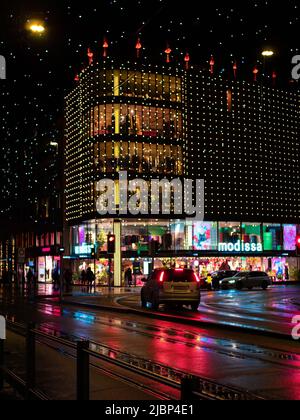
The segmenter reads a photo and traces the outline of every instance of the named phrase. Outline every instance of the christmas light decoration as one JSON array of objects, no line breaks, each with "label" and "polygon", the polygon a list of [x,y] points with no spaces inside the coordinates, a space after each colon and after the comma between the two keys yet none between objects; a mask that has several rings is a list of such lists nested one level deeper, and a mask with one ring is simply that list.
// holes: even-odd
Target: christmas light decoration
[{"label": "christmas light decoration", "polygon": [[255,66],[253,70],[254,82],[258,81],[257,80],[258,74],[259,74],[259,70],[257,66]]},{"label": "christmas light decoration", "polygon": [[190,69],[189,68],[190,61],[190,57],[189,53],[186,53],[185,58],[184,58],[186,70]]},{"label": "christmas light decoration", "polygon": [[141,41],[140,38],[137,40],[136,46],[137,58],[140,58],[140,54],[142,47]]},{"label": "christmas light decoration", "polygon": [[87,57],[88,55],[89,65],[92,65],[93,63],[94,54],[93,53],[90,48],[88,48]]},{"label": "christmas light decoration", "polygon": [[233,64],[233,67],[234,79],[238,78],[237,77],[237,70],[238,68],[236,60]]},{"label": "christmas light decoration", "polygon": [[211,56],[210,63],[210,72],[213,77],[214,73],[215,60],[213,56]]},{"label": "christmas light decoration", "polygon": [[105,37],[103,44],[103,57],[106,58],[107,58],[107,53],[109,46],[107,39]]},{"label": "christmas light decoration", "polygon": [[166,63],[170,63],[170,55],[172,52],[171,48],[168,46],[167,47],[165,51],[166,57]]}]

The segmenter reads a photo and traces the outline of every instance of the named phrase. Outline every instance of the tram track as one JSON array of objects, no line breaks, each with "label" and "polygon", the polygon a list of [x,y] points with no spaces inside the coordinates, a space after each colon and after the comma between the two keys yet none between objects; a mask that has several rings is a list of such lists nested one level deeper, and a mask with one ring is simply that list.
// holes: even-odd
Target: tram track
[{"label": "tram track", "polygon": [[[208,335],[198,334],[189,330],[170,327],[166,328],[145,323],[139,321],[135,321],[108,316],[105,321],[102,317],[94,313],[81,310],[77,312],[67,309],[63,309],[63,315],[70,317],[78,321],[101,325],[116,328],[151,339],[157,340],[161,342],[164,341],[170,344],[178,345],[182,345],[187,347],[214,353],[231,358],[231,359],[256,360],[261,362],[280,366],[285,368],[300,369],[300,354],[283,351],[279,349],[241,343],[231,339],[217,338]],[[42,324],[47,327],[45,323]],[[57,310],[61,308],[57,307]]]}]

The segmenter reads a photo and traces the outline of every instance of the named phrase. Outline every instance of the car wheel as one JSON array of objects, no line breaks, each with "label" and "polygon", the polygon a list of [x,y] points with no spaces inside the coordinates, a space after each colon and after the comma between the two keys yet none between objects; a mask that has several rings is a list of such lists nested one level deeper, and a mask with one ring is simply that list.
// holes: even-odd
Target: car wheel
[{"label": "car wheel", "polygon": [[147,308],[147,302],[144,295],[143,291],[142,290],[141,297],[141,304],[142,308]]},{"label": "car wheel", "polygon": [[267,282],[263,282],[262,287],[263,290],[267,290],[268,288],[268,283]]},{"label": "car wheel", "polygon": [[153,295],[152,298],[151,302],[152,304],[152,308],[155,312],[156,311],[159,309],[159,300],[157,296]]},{"label": "car wheel", "polygon": [[191,310],[194,312],[198,312],[199,306],[198,302],[197,304],[192,303],[194,304],[191,304]]},{"label": "car wheel", "polygon": [[241,290],[245,287],[244,286],[242,282],[238,282],[236,286],[237,290]]}]

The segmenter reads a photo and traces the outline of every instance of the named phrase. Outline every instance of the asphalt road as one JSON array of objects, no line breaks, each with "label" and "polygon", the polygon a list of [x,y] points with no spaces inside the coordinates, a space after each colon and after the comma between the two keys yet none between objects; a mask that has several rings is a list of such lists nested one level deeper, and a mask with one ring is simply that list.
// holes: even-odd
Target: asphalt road
[{"label": "asphalt road", "polygon": [[[215,328],[206,328],[174,322],[155,319],[151,317],[87,309],[74,305],[66,305],[60,306],[54,302],[40,302],[33,304],[23,303],[17,296],[6,303],[1,303],[1,312],[23,322],[34,321],[50,331],[63,332],[73,336],[89,339],[96,343],[101,343],[113,349],[129,353],[133,356],[145,358],[185,372],[202,376],[224,384],[246,389],[267,398],[300,399],[300,358],[299,343],[295,341],[272,339],[268,337],[244,334],[218,328],[218,319],[228,318],[242,324],[245,319],[252,323],[258,318],[261,325],[270,325],[274,328],[282,322],[289,326],[290,318],[297,313],[300,287],[279,288],[263,292],[232,292],[204,293],[198,317],[205,316],[215,319]],[[138,305],[138,297],[125,298],[134,305]],[[190,317],[195,315],[185,311],[183,316]]]},{"label": "asphalt road", "polygon": [[[294,326],[292,322],[294,316],[300,314],[300,286],[274,286],[265,291],[260,290],[246,291],[240,291],[234,290],[211,292],[202,292],[202,297],[199,312],[195,314],[188,311],[173,312],[162,306],[159,312],[169,314],[179,314],[188,318],[198,319],[199,321],[253,329],[259,331],[267,331],[291,336],[291,332]],[[119,301],[120,304],[137,309],[140,308],[140,299],[138,295],[128,295],[123,297]]]}]

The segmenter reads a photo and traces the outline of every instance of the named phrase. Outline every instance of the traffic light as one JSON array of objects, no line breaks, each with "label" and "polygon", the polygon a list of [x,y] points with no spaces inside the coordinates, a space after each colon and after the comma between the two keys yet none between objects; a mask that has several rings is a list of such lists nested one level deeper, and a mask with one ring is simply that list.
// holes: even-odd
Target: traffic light
[{"label": "traffic light", "polygon": [[115,235],[111,235],[110,233],[107,238],[107,250],[108,254],[114,254],[116,250],[116,240]]},{"label": "traffic light", "polygon": [[296,244],[297,256],[300,256],[300,235],[298,235],[296,239]]},{"label": "traffic light", "polygon": [[96,258],[96,253],[95,246],[92,246],[91,249],[91,255],[93,259]]}]

